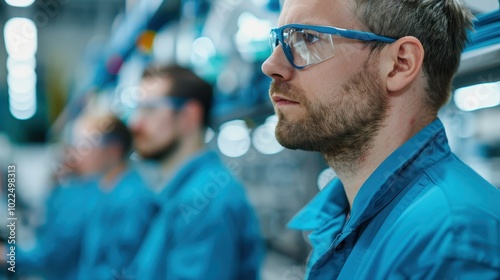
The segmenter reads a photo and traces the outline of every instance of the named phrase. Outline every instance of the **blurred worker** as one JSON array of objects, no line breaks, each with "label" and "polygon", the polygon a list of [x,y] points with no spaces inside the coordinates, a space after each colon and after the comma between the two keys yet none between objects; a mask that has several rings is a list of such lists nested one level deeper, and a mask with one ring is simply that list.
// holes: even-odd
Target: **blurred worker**
[{"label": "blurred worker", "polygon": [[166,180],[159,194],[162,204],[162,209],[135,260],[131,275],[139,279],[203,279],[207,280],[242,279],[257,279],[263,255],[263,249],[256,217],[248,202],[243,188],[223,165],[215,152],[204,150],[204,134],[208,124],[212,97],[212,87],[189,70],[177,66],[161,67],[153,67],[146,69],[141,85],[141,92],[137,115],[132,124],[136,150],[143,159],[155,159],[160,162]]},{"label": "blurred worker", "polygon": [[346,0],[314,1],[286,0],[279,19],[279,28],[271,29],[271,41],[274,51],[261,68],[271,79],[270,96],[279,119],[276,129],[277,140],[285,147],[320,152],[338,176],[291,221],[290,227],[313,231],[309,236],[313,249],[306,270],[308,279],[500,279],[500,192],[458,159],[450,150],[443,126],[436,113],[449,100],[452,79],[458,67],[473,15],[457,1]]},{"label": "blurred worker", "polygon": [[60,179],[47,198],[45,205],[44,221],[35,231],[36,238],[34,247],[26,247],[22,240],[17,243],[16,256],[17,271],[18,275],[39,275],[49,279],[75,279],[81,252],[81,246],[84,229],[90,218],[90,214],[93,210],[100,193],[96,185],[97,175],[96,168],[100,167],[94,163],[92,156],[83,156],[73,136],[70,145],[65,150],[60,166],[55,175]]},{"label": "blurred worker", "polygon": [[80,118],[75,127],[82,140],[88,138],[92,144],[86,157],[93,160],[91,164],[103,174],[97,183],[99,189],[102,193],[95,206],[84,232],[78,279],[116,279],[122,277],[138,250],[149,228],[151,220],[156,214],[158,207],[156,196],[152,193],[136,170],[130,167],[128,161],[130,151],[132,144],[132,136],[126,125],[116,117],[111,115],[94,117],[89,115]]},{"label": "blurred worker", "polygon": [[[18,247],[16,261],[19,275],[40,275],[44,276],[48,279],[75,279],[79,259],[81,251],[81,244],[83,229],[88,222],[90,215],[99,193],[92,181],[80,178],[71,178],[63,184],[57,187],[49,197],[46,202],[45,221],[42,226],[35,230],[36,238],[36,246],[29,249],[23,249],[23,247]],[[21,240],[18,245],[22,245]]]}]

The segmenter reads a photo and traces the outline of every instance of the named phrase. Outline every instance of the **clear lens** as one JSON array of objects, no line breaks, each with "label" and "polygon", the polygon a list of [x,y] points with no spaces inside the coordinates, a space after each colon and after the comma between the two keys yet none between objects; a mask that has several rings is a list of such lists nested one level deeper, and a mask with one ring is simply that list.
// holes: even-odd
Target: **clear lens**
[{"label": "clear lens", "polygon": [[269,43],[271,47],[271,48],[274,52],[275,48],[279,45],[279,42],[277,34],[275,30],[271,30],[269,37]]},{"label": "clear lens", "polygon": [[303,67],[318,63],[330,58],[334,56],[334,51],[333,36],[330,34],[320,33],[313,30],[303,29],[299,30],[292,28],[287,28],[283,30],[284,42],[290,47],[292,54],[293,62],[296,66]]}]

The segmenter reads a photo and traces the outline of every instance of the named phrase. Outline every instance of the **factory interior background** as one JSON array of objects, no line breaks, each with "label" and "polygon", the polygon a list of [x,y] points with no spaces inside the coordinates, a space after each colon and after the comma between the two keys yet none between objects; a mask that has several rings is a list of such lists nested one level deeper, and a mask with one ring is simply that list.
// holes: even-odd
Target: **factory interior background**
[{"label": "factory interior background", "polygon": [[[286,223],[335,175],[318,153],[287,150],[278,144],[273,134],[277,119],[267,93],[270,81],[261,71],[261,65],[270,53],[268,38],[270,28],[276,25],[280,9],[280,0],[47,0],[0,0],[0,147],[0,173],[5,174],[8,165],[14,163],[18,171],[17,194],[17,210],[26,214],[18,230],[18,238],[30,239],[37,224],[54,175],[60,166],[61,138],[66,124],[78,116],[86,102],[93,102],[95,107],[109,107],[124,120],[128,120],[137,100],[137,86],[144,68],[152,62],[175,63],[188,67],[215,86],[215,105],[206,139],[207,145],[218,152],[225,163],[244,185],[250,200],[258,215],[268,251],[263,272],[263,279],[280,279],[286,272],[300,279],[303,272],[302,265],[310,249],[302,233],[287,229]],[[472,40],[463,53],[460,69],[454,81],[454,93],[449,103],[440,113],[453,151],[493,185],[500,189],[500,10],[497,0],[469,0],[464,2],[478,18]],[[6,195],[0,201],[0,220],[6,219]],[[25,50],[16,53],[11,47],[17,40],[23,40]],[[22,30],[21,26],[29,26],[29,36],[7,36]],[[0,193],[5,193],[5,176],[1,176]],[[150,179],[155,177],[154,171],[150,171]]]}]

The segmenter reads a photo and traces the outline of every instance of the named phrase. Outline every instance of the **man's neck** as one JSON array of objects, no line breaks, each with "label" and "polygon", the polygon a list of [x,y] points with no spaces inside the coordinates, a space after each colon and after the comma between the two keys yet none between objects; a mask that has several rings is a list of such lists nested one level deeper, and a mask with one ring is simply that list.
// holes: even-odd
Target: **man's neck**
[{"label": "man's neck", "polygon": [[185,161],[194,155],[198,153],[204,149],[204,143],[201,139],[202,136],[194,135],[192,136],[181,140],[178,149],[171,154],[167,157],[162,160],[161,165],[161,171],[166,177],[170,177],[173,171],[178,170]]},{"label": "man's neck", "polygon": [[108,191],[109,191],[113,190],[116,185],[116,180],[120,174],[124,173],[123,172],[127,167],[127,162],[123,161],[110,168],[108,172],[106,172],[104,176],[101,180],[100,182],[100,186],[103,190]]},{"label": "man's neck", "polygon": [[329,165],[336,173],[343,185],[351,208],[355,198],[361,187],[370,176],[386,158],[437,117],[433,114],[423,117],[416,112],[415,114],[405,114],[403,110],[401,115],[391,112],[379,131],[372,141],[370,146],[362,154],[361,158],[348,162],[344,160],[339,160],[340,157],[327,154],[323,154]]}]

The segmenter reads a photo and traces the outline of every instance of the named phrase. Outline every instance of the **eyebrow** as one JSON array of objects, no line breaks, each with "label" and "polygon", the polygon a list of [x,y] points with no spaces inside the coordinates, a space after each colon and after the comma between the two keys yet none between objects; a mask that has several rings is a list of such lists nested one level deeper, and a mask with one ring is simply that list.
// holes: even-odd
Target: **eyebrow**
[{"label": "eyebrow", "polygon": [[324,26],[331,26],[330,24],[314,22],[312,22],[308,20],[303,20],[305,21],[297,21],[291,22],[284,24],[280,25],[282,26],[290,24],[298,24],[307,25]]},{"label": "eyebrow", "polygon": [[313,22],[309,20],[306,20],[298,22],[298,21],[287,23],[279,26],[282,26],[290,24],[296,24],[307,25],[318,26],[333,27],[341,29],[350,29],[352,28],[341,27],[337,25],[333,25],[328,23],[323,23]]}]

